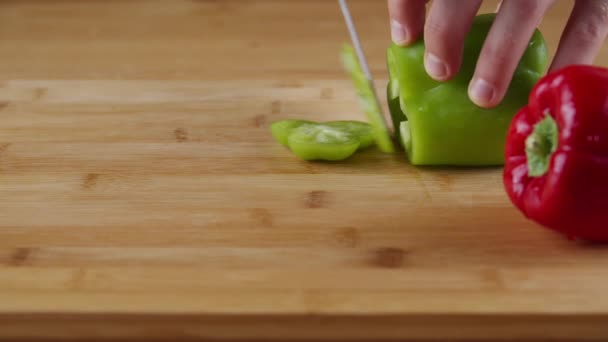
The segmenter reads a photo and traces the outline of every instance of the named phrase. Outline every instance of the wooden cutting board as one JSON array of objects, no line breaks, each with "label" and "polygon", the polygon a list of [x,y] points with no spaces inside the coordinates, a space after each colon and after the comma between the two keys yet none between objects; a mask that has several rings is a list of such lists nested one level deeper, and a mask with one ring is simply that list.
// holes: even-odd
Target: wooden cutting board
[{"label": "wooden cutting board", "polygon": [[[606,339],[608,316],[608,249],[571,242],[524,219],[508,200],[502,186],[500,169],[411,168],[401,153],[390,155],[371,149],[343,163],[301,162],[271,139],[268,124],[284,118],[362,119],[350,82],[340,73],[336,42],[347,37],[336,6],[322,1],[287,6],[286,2],[150,1],[100,2],[7,1],[0,13],[4,81],[0,88],[0,338],[94,338],[205,337],[213,339],[399,339]],[[327,44],[317,33],[302,34],[300,44],[334,49],[308,54],[311,65],[296,55],[292,71],[281,47],[281,25],[290,28],[294,20],[280,19],[276,27],[251,25],[240,37],[228,23],[236,18],[242,23],[266,22],[287,10],[309,23],[311,13],[323,13],[316,23],[330,32]],[[360,24],[371,29],[385,20],[383,7],[371,2],[354,2],[353,13],[376,13]],[[373,70],[382,75],[382,53],[371,53]],[[269,64],[245,65],[248,50],[255,62],[267,55]],[[254,44],[247,49],[233,49],[228,39]],[[163,23],[145,31],[141,23]],[[213,39],[205,34],[211,26],[217,29]],[[386,80],[378,78],[378,90],[382,93]],[[567,7],[560,5],[554,13],[563,13]],[[124,52],[132,42],[132,54]],[[181,52],[191,46],[192,55]],[[299,44],[286,42],[297,51]]]}]

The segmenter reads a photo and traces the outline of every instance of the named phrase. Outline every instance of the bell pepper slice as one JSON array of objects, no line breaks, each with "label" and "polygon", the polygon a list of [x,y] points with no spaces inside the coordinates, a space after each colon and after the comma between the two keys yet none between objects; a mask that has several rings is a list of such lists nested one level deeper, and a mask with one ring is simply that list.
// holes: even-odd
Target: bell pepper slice
[{"label": "bell pepper slice", "polygon": [[288,147],[288,137],[292,130],[304,124],[312,124],[313,122],[305,120],[281,120],[271,124],[271,133],[275,139],[283,146]]},{"label": "bell pepper slice", "polygon": [[327,122],[324,124],[332,127],[336,127],[340,129],[348,132],[358,137],[360,144],[359,150],[367,148],[374,145],[375,141],[373,129],[371,125],[363,122],[351,120],[342,120],[338,121]]},{"label": "bell pepper slice", "polygon": [[391,153],[395,151],[391,137],[380,108],[376,100],[376,96],[374,88],[372,84],[365,75],[358,60],[355,50],[350,44],[344,44],[341,55],[343,65],[350,76],[353,82],[361,106],[367,117],[369,123],[373,129],[375,143],[382,152]]},{"label": "bell pepper slice", "polygon": [[[542,34],[537,29],[530,40],[526,50],[517,67],[504,100],[496,107],[487,109],[476,106],[468,97],[468,85],[474,73],[476,62],[487,34],[496,14],[483,14],[477,16],[465,40],[462,65],[457,75],[449,81],[441,82],[433,80],[425,71],[423,60],[425,47],[423,38],[406,48],[392,44],[387,50],[387,64],[389,72],[389,80],[387,94],[393,125],[397,130],[398,138],[402,139],[402,133],[407,129],[409,141],[406,145],[406,154],[411,164],[419,165],[489,166],[504,164],[504,149],[508,127],[514,115],[526,102],[530,92],[543,73],[548,61],[548,50]],[[400,126],[403,121],[408,121],[407,126]]]},{"label": "bell pepper slice", "polygon": [[345,120],[325,122],[320,123],[302,120],[281,120],[283,121],[274,122],[271,126],[272,133],[276,140],[284,146],[289,148],[295,155],[304,160],[321,160],[336,161],[346,159],[358,151],[368,147],[374,144],[374,136],[372,126],[366,123],[352,120]]},{"label": "bell pepper slice", "polygon": [[323,160],[334,161],[346,159],[355,153],[358,149],[360,145],[359,139],[353,134],[337,128],[326,125],[302,125],[293,130],[288,137],[288,143],[291,150],[295,155],[304,160]]},{"label": "bell pepper slice", "polygon": [[573,238],[598,242],[608,242],[608,69],[592,66],[572,65],[550,73],[541,79],[530,94],[528,104],[517,112],[509,127],[505,152],[506,161],[503,174],[504,186],[512,203],[528,218],[547,228]]}]

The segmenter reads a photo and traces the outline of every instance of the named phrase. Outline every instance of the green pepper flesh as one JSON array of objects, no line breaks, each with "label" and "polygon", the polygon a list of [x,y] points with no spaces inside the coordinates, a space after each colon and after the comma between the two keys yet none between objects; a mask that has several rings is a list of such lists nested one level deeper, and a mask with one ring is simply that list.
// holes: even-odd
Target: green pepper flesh
[{"label": "green pepper flesh", "polygon": [[345,159],[349,157],[357,151],[360,145],[360,141],[354,134],[332,127],[325,125],[302,125],[293,130],[288,139],[288,143],[291,150],[295,155],[304,160],[321,160],[336,161]]},{"label": "green pepper flesh", "polygon": [[271,124],[271,132],[275,139],[282,145],[289,148],[295,155],[304,160],[319,160],[336,161],[346,159],[352,155],[357,151],[370,147],[375,143],[375,135],[372,126],[364,122],[349,120],[333,121],[320,123],[303,120],[283,120]]},{"label": "green pepper flesh", "polygon": [[385,153],[393,153],[395,150],[386,124],[380,108],[375,99],[375,90],[371,81],[367,79],[361,66],[357,58],[355,49],[346,43],[343,47],[341,55],[343,65],[351,78],[359,100],[360,105],[365,113],[369,123],[372,127],[374,136],[374,140],[379,149]]},{"label": "green pepper flesh", "polygon": [[271,124],[271,132],[273,137],[282,145],[288,148],[288,137],[292,130],[304,124],[311,124],[311,121],[303,120],[281,120]]}]

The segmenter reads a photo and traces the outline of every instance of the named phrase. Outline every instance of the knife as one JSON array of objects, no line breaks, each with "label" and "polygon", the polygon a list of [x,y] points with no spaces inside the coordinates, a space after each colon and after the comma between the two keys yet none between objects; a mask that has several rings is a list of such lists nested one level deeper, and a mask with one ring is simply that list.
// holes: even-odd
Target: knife
[{"label": "knife", "polygon": [[345,46],[342,52],[342,59],[345,67],[350,74],[355,84],[360,101],[373,129],[376,143],[380,150],[387,153],[394,153],[394,146],[391,139],[378,97],[376,93],[372,76],[368,65],[352,18],[346,0],[338,0],[354,48],[349,46]]}]

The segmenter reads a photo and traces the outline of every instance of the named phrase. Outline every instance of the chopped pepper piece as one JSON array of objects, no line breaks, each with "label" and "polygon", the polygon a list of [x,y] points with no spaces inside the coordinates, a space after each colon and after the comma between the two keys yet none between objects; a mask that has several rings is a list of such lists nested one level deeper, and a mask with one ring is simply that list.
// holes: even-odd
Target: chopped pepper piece
[{"label": "chopped pepper piece", "polygon": [[303,120],[281,120],[283,121],[274,122],[271,126],[271,132],[274,138],[283,146],[288,147],[288,137],[292,130],[302,125],[303,124],[307,123],[309,124],[314,122]]},{"label": "chopped pepper piece", "polygon": [[608,243],[608,69],[598,67],[573,65],[553,72],[539,81],[530,95],[528,104],[516,114],[509,128],[505,153],[506,161],[503,177],[505,187],[511,201],[528,218],[546,227],[562,233],[572,238]]},{"label": "chopped pepper piece", "polygon": [[350,120],[342,120],[340,121],[335,121],[327,122],[324,124],[333,127],[337,127],[338,129],[346,131],[357,136],[360,142],[360,146],[359,149],[363,149],[371,146],[375,144],[373,128],[370,124],[358,121]]},{"label": "chopped pepper piece", "polygon": [[359,150],[369,147],[374,144],[374,136],[372,128],[369,124],[357,121],[347,120],[318,123],[310,121],[300,120],[284,120],[276,122],[271,125],[271,131],[276,140],[284,146],[289,148],[295,155],[304,160],[319,160],[336,161],[345,159],[349,157]]},{"label": "chopped pepper piece", "polygon": [[304,160],[323,160],[334,161],[346,159],[352,155],[360,147],[360,141],[355,135],[344,130],[326,125],[302,125],[293,130],[288,137],[288,143],[291,150],[295,155]]},{"label": "chopped pepper piece", "polygon": [[357,58],[356,52],[352,46],[345,44],[343,48],[341,56],[344,67],[349,74],[353,82],[361,106],[367,117],[369,123],[372,127],[374,136],[374,141],[381,151],[388,153],[393,153],[395,149],[392,141],[385,121],[380,108],[376,100],[376,94],[372,83],[365,75]]},{"label": "chopped pepper piece", "polygon": [[[447,82],[436,81],[429,77],[424,68],[423,59],[425,47],[422,39],[407,47],[392,45],[387,49],[387,61],[389,73],[389,81],[387,89],[388,102],[397,137],[403,140],[403,131],[409,132],[407,143],[403,143],[410,163],[414,165],[454,165],[469,166],[500,165],[504,164],[504,149],[507,130],[513,116],[526,102],[528,95],[546,67],[548,51],[544,40],[540,32],[536,30],[516,70],[504,100],[496,107],[487,109],[476,106],[468,97],[468,85],[473,75],[478,57],[487,34],[496,14],[484,14],[476,17],[472,26],[465,40],[462,65],[457,75]],[[400,124],[405,121],[409,122],[405,127]]]}]

